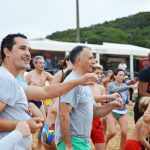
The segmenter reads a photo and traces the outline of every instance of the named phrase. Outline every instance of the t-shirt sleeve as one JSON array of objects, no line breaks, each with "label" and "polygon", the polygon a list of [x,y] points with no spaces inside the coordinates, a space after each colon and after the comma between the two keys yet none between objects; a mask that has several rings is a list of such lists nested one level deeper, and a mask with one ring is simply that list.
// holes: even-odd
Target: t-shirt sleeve
[{"label": "t-shirt sleeve", "polygon": [[68,103],[69,104],[74,108],[76,108],[78,104],[79,95],[78,91],[78,87],[77,87],[73,89],[64,95],[60,98],[60,102]]},{"label": "t-shirt sleeve", "polygon": [[[69,104],[74,108],[76,108],[78,104],[80,96],[80,92],[79,92],[81,88],[81,86],[78,86],[74,88],[67,93],[60,97],[60,102],[68,103]],[[70,76],[68,77],[63,81],[66,82],[67,82],[71,80],[76,79],[74,77]]]},{"label": "t-shirt sleeve", "polygon": [[144,82],[150,82],[150,68],[148,68],[140,72],[139,77],[139,81]]},{"label": "t-shirt sleeve", "polygon": [[1,87],[0,90],[0,101],[8,105],[13,106],[14,106],[14,105],[16,101],[17,91],[18,93],[17,89],[18,90],[17,86],[18,86],[15,82],[15,80],[11,80],[6,78],[5,76],[4,78],[0,78]]}]

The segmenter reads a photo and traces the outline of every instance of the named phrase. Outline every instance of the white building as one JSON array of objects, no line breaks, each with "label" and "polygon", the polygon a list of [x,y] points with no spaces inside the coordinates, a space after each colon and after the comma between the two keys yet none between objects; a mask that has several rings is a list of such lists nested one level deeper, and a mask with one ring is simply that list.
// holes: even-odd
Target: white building
[{"label": "white building", "polygon": [[101,62],[101,58],[103,55],[107,56],[105,55],[109,56],[107,60],[109,62],[115,62],[119,63],[124,59],[129,59],[130,65],[129,64],[130,72],[129,70],[131,78],[135,77],[134,76],[134,61],[135,57],[136,59],[147,56],[150,52],[150,49],[132,45],[126,44],[121,44],[107,43],[103,43],[103,45],[89,44],[81,43],[77,43],[61,42],[45,39],[41,39],[43,40],[30,40],[31,47],[32,49],[31,53],[43,52],[58,52],[67,55],[71,49],[78,45],[83,45],[92,48],[93,53],[95,53],[96,59],[99,61],[97,62]]}]

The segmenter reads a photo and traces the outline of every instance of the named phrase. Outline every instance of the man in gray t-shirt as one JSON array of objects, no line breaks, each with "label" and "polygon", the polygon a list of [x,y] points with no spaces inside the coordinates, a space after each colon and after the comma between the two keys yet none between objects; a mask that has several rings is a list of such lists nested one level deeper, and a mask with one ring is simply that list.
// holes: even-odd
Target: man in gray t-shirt
[{"label": "man in gray t-shirt", "polygon": [[[92,124],[93,115],[101,117],[109,113],[113,109],[118,106],[120,107],[122,104],[120,99],[116,100],[111,103],[107,104],[103,106],[96,105],[90,89],[88,86],[78,86],[60,98],[59,106],[59,110],[57,116],[55,131],[56,131],[55,138],[57,146],[57,150],[74,150],[72,149],[79,150],[90,150],[90,147],[89,142]],[[77,46],[71,51],[70,55],[70,59],[73,65],[73,70],[66,78],[64,82],[70,81],[72,79],[76,79],[80,77],[86,73],[92,72],[92,69],[95,62],[91,49],[87,47],[83,46]]]},{"label": "man in gray t-shirt", "polygon": [[[24,90],[18,82],[14,77],[6,68],[2,67],[0,67],[0,81],[1,85],[0,94],[0,99],[3,103],[7,104],[7,106],[0,114],[0,118],[5,118],[11,120],[26,120],[30,119],[30,117],[28,113],[28,105],[27,98],[25,94]],[[31,143],[31,137],[26,137],[28,138],[25,138],[19,143],[13,148],[17,150],[29,149],[29,147]],[[0,139],[7,135],[9,133],[7,132],[0,132]]]},{"label": "man in gray t-shirt", "polygon": [[[88,141],[90,136],[92,123],[93,115],[93,106],[95,102],[93,98],[93,96],[89,87],[90,86],[80,86],[76,87],[60,98],[60,102],[66,103],[72,106],[72,110],[70,113],[70,128],[71,126],[70,135],[73,136],[82,138],[87,141]],[[56,143],[58,143],[62,140],[61,135],[59,123],[59,121],[57,117],[56,126],[56,133],[55,140],[56,138]],[[80,76],[79,73],[73,70],[67,77],[64,82],[69,81],[69,80],[78,78]],[[84,117],[87,116],[89,117]]]}]

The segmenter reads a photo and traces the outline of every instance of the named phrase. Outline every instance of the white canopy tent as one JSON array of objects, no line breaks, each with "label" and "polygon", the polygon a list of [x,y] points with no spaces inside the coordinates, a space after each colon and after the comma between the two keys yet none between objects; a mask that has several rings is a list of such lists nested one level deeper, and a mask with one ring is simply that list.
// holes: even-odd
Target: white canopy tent
[{"label": "white canopy tent", "polygon": [[96,57],[99,63],[100,61],[100,54],[104,54],[121,55],[126,55],[130,57],[130,74],[132,79],[134,76],[134,71],[133,62],[134,56],[148,56],[149,52],[150,54],[150,49],[137,46],[125,44],[121,44],[107,43],[103,43],[103,45],[90,44],[80,43],[76,43],[62,42],[45,39],[41,40],[30,40],[31,49],[34,50],[48,51],[52,51],[65,52],[66,54],[67,55],[71,49],[78,45],[82,45],[90,47],[95,54],[96,52]]},{"label": "white canopy tent", "polygon": [[90,44],[80,43],[76,43],[62,42],[56,41],[45,39],[41,40],[30,40],[31,48],[34,50],[51,51],[69,52],[71,49],[78,45],[82,45],[86,46],[91,47],[94,53],[105,54],[123,55],[127,55],[142,56],[146,56],[150,53],[150,49],[136,46],[132,45],[124,44],[104,43],[103,44],[103,45]]},{"label": "white canopy tent", "polygon": [[101,45],[85,44],[80,43],[76,43],[62,42],[56,41],[45,39],[43,40],[30,40],[30,44],[32,49],[35,50],[50,51],[56,51],[65,52],[67,53],[76,46],[79,45],[83,45],[88,46],[92,48],[92,49],[94,53],[96,48],[97,50],[100,46],[101,48]]}]

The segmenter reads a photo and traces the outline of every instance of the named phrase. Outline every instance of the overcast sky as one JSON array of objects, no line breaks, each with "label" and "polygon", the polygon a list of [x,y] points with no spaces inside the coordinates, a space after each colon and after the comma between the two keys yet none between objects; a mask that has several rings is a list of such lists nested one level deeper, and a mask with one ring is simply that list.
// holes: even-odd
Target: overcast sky
[{"label": "overcast sky", "polygon": [[[0,0],[0,40],[4,36],[10,33],[14,33],[18,32],[23,33],[28,36],[29,39],[43,37],[57,31],[60,31],[69,29],[76,28],[76,0]],[[80,14],[80,27],[84,27],[99,23],[103,23],[104,21],[108,21],[113,20],[117,18],[124,17],[140,12],[146,11],[150,11],[150,0],[79,0]]]}]

